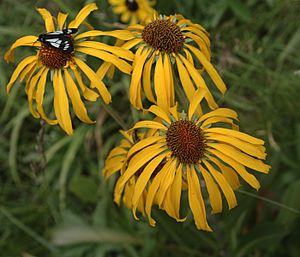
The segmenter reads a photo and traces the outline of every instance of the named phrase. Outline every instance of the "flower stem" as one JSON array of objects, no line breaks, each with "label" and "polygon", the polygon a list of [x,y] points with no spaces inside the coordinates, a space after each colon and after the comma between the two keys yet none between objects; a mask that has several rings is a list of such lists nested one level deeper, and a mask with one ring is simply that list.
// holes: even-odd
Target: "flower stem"
[{"label": "flower stem", "polygon": [[256,198],[272,204],[284,209],[285,209],[296,214],[300,215],[300,210],[295,209],[284,204],[280,203],[277,202],[265,197],[259,196],[255,194],[238,189],[237,191],[242,194]]},{"label": "flower stem", "polygon": [[129,128],[129,127],[118,113],[110,106],[105,103],[104,102],[101,98],[100,100],[104,109],[117,123],[121,126],[123,130],[127,131]]}]

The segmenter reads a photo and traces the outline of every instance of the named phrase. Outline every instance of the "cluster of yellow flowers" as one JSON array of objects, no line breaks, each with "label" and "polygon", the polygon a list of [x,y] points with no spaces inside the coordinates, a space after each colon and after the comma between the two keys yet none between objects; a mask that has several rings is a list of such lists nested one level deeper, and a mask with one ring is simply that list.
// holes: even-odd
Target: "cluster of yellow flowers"
[{"label": "cluster of yellow flowers", "polygon": [[[19,46],[32,46],[37,50],[36,54],[25,58],[19,63],[12,75],[7,87],[8,93],[17,80],[25,81],[30,111],[34,117],[41,118],[51,125],[58,124],[70,136],[73,132],[68,97],[76,115],[84,123],[95,123],[89,117],[82,98],[88,101],[96,101],[99,95],[105,103],[111,103],[111,95],[103,81],[104,75],[116,68],[124,73],[132,75],[129,95],[132,106],[149,114],[153,114],[154,118],[137,122],[129,131],[121,131],[124,138],[116,148],[112,149],[106,160],[103,175],[107,178],[117,173],[119,177],[115,186],[114,201],[119,204],[123,201],[126,206],[132,210],[134,217],[138,220],[137,210],[148,218],[150,225],[156,225],[151,215],[152,206],[156,205],[179,223],[187,219],[180,209],[182,198],[187,198],[197,228],[208,231],[212,230],[207,220],[207,209],[211,209],[213,213],[221,213],[223,206],[223,195],[230,209],[236,206],[237,202],[234,190],[240,186],[239,176],[255,189],[259,189],[260,184],[253,174],[249,174],[249,169],[267,174],[271,167],[263,162],[266,157],[264,141],[239,131],[237,114],[234,110],[219,107],[204,78],[205,73],[222,95],[226,92],[226,86],[211,62],[211,54],[209,34],[201,25],[193,23],[181,15],[166,16],[157,14],[152,7],[153,3],[146,0],[110,0],[115,13],[122,14],[121,21],[132,23],[126,29],[110,31],[88,30],[81,26],[88,15],[98,7],[93,3],[86,5],[70,23],[66,25],[67,14],[61,13],[55,19],[47,9],[37,8],[44,20],[47,33],[39,36],[25,36],[15,41],[5,55],[6,61],[13,61],[14,51]],[[45,88],[48,78],[53,82],[54,94],[53,101],[55,118],[49,118],[43,107]],[[83,58],[86,54],[102,60],[96,72],[87,65]],[[104,36],[117,38],[116,45],[108,45],[95,40]],[[185,99],[178,103],[178,90]]]}]

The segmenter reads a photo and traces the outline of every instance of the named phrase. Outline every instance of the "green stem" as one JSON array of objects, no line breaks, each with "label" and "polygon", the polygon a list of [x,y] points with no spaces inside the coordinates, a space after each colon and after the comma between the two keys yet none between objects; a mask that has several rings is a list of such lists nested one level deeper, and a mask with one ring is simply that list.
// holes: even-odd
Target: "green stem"
[{"label": "green stem", "polygon": [[300,210],[295,209],[284,204],[280,203],[277,202],[261,196],[248,192],[247,192],[243,190],[238,189],[237,191],[242,194],[256,198],[272,204],[284,209],[285,209],[296,214],[300,215]]},{"label": "green stem", "polygon": [[121,126],[123,130],[127,131],[129,128],[129,127],[124,121],[118,113],[110,106],[105,103],[104,103],[102,99],[100,99],[101,102],[103,107],[108,114]]}]

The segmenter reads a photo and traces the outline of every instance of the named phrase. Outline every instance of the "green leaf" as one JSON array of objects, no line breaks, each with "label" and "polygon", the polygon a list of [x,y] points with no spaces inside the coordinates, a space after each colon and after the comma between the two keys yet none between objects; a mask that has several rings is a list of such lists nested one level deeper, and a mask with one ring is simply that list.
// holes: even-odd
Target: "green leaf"
[{"label": "green leaf", "polygon": [[91,177],[87,177],[82,175],[77,175],[79,176],[74,176],[71,181],[69,187],[70,191],[73,193],[84,202],[89,202],[94,203],[97,201],[97,197],[98,185],[97,185],[95,180]]}]

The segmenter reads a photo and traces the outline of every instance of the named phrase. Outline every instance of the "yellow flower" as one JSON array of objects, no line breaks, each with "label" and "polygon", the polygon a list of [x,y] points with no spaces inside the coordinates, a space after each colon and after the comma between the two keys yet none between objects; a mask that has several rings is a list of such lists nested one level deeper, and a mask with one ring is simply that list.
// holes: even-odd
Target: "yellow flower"
[{"label": "yellow flower", "polygon": [[113,7],[113,12],[121,15],[121,20],[123,23],[127,23],[134,24],[139,23],[137,22],[142,22],[152,17],[152,15],[157,12],[151,7],[155,4],[155,1],[143,0],[109,0],[109,2]]},{"label": "yellow flower", "polygon": [[209,34],[201,25],[193,23],[189,20],[180,15],[173,16],[162,16],[154,18],[145,26],[138,24],[129,26],[127,30],[134,33],[134,37],[124,43],[122,47],[126,49],[130,49],[137,48],[133,63],[133,69],[130,90],[130,100],[132,105],[139,109],[143,109],[142,100],[144,95],[149,101],[158,105],[166,111],[175,104],[174,79],[174,72],[178,73],[183,89],[189,101],[198,88],[207,92],[205,98],[210,108],[215,109],[217,105],[204,80],[201,74],[205,70],[220,92],[224,94],[226,90],[225,84],[213,66],[210,61],[211,56]]},{"label": "yellow flower", "polygon": [[[111,102],[111,95],[102,81],[102,79],[107,69],[105,65],[95,73],[81,58],[85,55],[89,55],[114,65],[123,72],[129,74],[133,68],[125,60],[132,61],[133,55],[130,51],[91,40],[88,38],[106,35],[115,37],[118,39],[126,40],[132,36],[130,32],[122,31],[116,31],[106,32],[95,30],[91,30],[76,35],[75,37],[68,35],[74,48],[74,52],[66,52],[42,43],[37,36],[25,36],[15,41],[5,55],[5,61],[13,61],[14,57],[14,51],[17,47],[24,46],[29,46],[37,48],[36,54],[24,58],[18,65],[12,75],[7,87],[8,94],[16,81],[19,78],[21,82],[25,79],[26,83],[26,93],[28,97],[29,107],[31,112],[34,117],[43,119],[50,124],[54,125],[58,123],[66,133],[70,135],[73,131],[69,108],[68,95],[70,99],[76,116],[82,121],[86,123],[95,123],[89,117],[76,84],[75,78],[84,98],[89,101],[96,101],[100,94],[106,104]],[[53,18],[49,11],[43,8],[36,9],[44,19],[47,33],[56,31],[54,20],[57,21],[57,30],[62,30],[64,26],[68,14],[58,13],[57,19]],[[54,110],[56,119],[51,119],[47,117],[43,107],[43,102],[46,84],[49,78],[53,81],[54,95]],[[66,27],[76,29],[83,23],[85,19],[92,11],[97,10],[97,6],[93,2],[82,8],[75,18]],[[85,75],[91,83],[90,88],[84,84],[85,78],[81,75]],[[36,105],[33,102],[35,99]]]},{"label": "yellow flower", "polygon": [[[230,209],[237,205],[234,189],[239,188],[239,180],[238,175],[251,186],[258,190],[260,186],[259,181],[247,169],[267,173],[271,167],[263,162],[266,157],[264,141],[238,131],[237,126],[234,122],[238,120],[236,112],[226,108],[218,108],[199,117],[196,113],[197,107],[205,95],[197,90],[189,105],[188,113],[178,113],[176,107],[170,108],[168,112],[153,104],[148,111],[156,115],[156,120],[148,120],[137,122],[133,129],[146,129],[144,137],[132,146],[128,146],[122,160],[122,170],[121,175],[116,184],[114,193],[115,201],[119,204],[122,196],[130,198],[131,203],[126,205],[132,209],[135,218],[137,206],[141,205],[140,198],[144,204],[144,210],[139,206],[146,214],[151,225],[155,225],[155,221],[151,216],[152,205],[157,205],[170,216],[178,221],[185,221],[180,215],[181,192],[186,189],[189,205],[194,217],[196,228],[208,231],[212,230],[207,221],[206,207],[203,195],[204,189],[207,193],[212,213],[221,213],[223,207],[221,191],[223,193]],[[124,189],[128,184],[132,183],[130,195]],[[147,135],[147,129],[153,132]],[[116,159],[114,165],[120,162]]]}]

